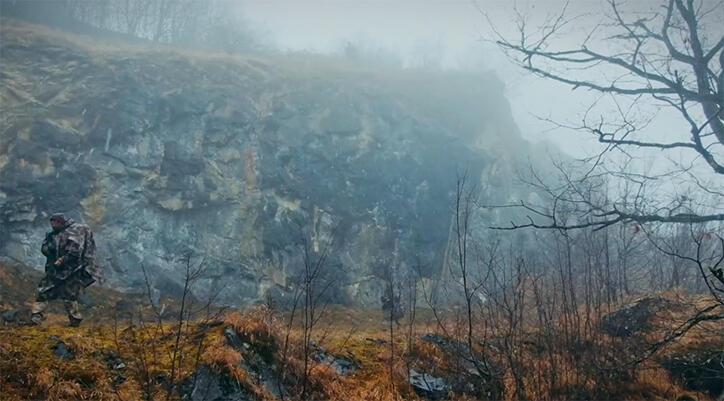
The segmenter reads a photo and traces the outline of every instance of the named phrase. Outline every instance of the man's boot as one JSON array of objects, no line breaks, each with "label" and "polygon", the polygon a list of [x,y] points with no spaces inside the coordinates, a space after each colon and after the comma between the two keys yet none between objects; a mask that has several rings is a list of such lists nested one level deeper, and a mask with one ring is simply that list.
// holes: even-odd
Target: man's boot
[{"label": "man's boot", "polygon": [[42,324],[44,317],[42,313],[33,313],[31,314],[30,323],[33,325],[37,325],[35,326]]},{"label": "man's boot", "polygon": [[34,325],[39,325],[43,322],[44,318],[44,311],[47,307],[47,302],[35,301],[31,308],[31,314],[30,323]]},{"label": "man's boot", "polygon": [[64,301],[64,305],[69,319],[69,326],[74,327],[78,327],[82,321],[83,317],[79,310],[79,306],[77,301]]}]

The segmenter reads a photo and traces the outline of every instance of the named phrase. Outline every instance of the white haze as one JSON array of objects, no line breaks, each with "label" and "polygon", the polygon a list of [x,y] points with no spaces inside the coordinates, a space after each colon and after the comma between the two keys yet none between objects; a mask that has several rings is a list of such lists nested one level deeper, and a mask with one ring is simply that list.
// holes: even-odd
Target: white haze
[{"label": "white haze", "polygon": [[[577,157],[588,155],[597,148],[595,140],[566,130],[554,129],[537,117],[577,122],[588,105],[596,99],[593,94],[581,90],[574,92],[564,85],[532,76],[511,63],[494,43],[495,37],[483,12],[487,15],[500,32],[511,37],[516,36],[514,6],[529,17],[532,25],[541,24],[547,17],[560,11],[566,2],[559,0],[535,1],[493,1],[423,0],[413,1],[309,0],[305,1],[258,0],[241,3],[243,15],[255,26],[267,33],[272,41],[285,50],[330,53],[339,52],[346,42],[362,42],[382,47],[399,55],[406,65],[416,65],[425,52],[441,52],[442,66],[450,69],[475,67],[493,70],[505,84],[507,98],[510,103],[514,117],[524,137],[532,141],[549,140],[566,152]],[[602,1],[579,1],[569,4],[567,15],[583,15],[581,34],[561,39],[559,43],[577,46],[588,27],[584,22],[599,19],[608,4]],[[674,137],[680,132],[687,132],[688,128],[676,115],[661,113],[648,130]],[[627,6],[637,11],[650,11],[659,5],[659,1],[639,1]]]}]

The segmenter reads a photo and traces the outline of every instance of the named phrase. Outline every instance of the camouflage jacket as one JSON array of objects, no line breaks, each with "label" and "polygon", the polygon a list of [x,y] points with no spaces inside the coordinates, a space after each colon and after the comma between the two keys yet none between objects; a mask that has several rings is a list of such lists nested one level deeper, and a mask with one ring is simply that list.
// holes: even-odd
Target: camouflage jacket
[{"label": "camouflage jacket", "polygon": [[[46,257],[46,274],[54,276],[54,278],[63,280],[72,274],[80,270],[84,270],[92,276],[97,276],[97,268],[95,258],[96,247],[92,232],[88,226],[76,223],[70,218],[61,231],[52,231],[47,233],[42,245],[41,251]],[[59,266],[55,266],[55,262],[62,258],[62,262]]]}]

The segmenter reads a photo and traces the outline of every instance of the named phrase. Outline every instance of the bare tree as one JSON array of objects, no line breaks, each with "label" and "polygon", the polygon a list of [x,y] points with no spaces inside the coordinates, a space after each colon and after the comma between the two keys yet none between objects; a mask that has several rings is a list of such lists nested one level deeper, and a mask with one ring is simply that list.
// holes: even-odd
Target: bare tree
[{"label": "bare tree", "polygon": [[469,183],[469,176],[467,171],[457,178],[454,209],[452,218],[451,231],[452,251],[448,260],[448,267],[451,276],[462,289],[464,308],[465,339],[468,355],[463,356],[470,361],[481,376],[487,378],[492,378],[494,374],[485,353],[476,352],[475,341],[485,346],[485,336],[481,339],[476,339],[475,329],[478,324],[475,311],[478,305],[482,289],[487,279],[482,273],[486,266],[479,259],[476,264],[470,262],[478,259],[472,253],[473,241],[473,226],[475,219],[474,212],[477,199],[478,187]]},{"label": "bare tree", "polygon": [[304,235],[302,239],[304,268],[301,283],[302,300],[301,309],[303,367],[300,399],[305,399],[309,390],[309,377],[311,368],[310,364],[314,350],[314,337],[315,329],[326,313],[329,302],[327,298],[328,292],[334,281],[328,278],[324,269],[327,264],[332,244],[323,244],[322,248],[317,251]]},{"label": "bare tree", "polygon": [[[192,252],[186,252],[179,260],[184,265],[183,286],[179,298],[166,301],[174,305],[178,309],[171,312],[161,300],[155,301],[151,281],[145,266],[141,265],[145,285],[146,305],[138,305],[136,311],[127,315],[127,327],[120,331],[118,309],[114,313],[113,335],[116,355],[127,364],[134,380],[139,384],[143,400],[171,400],[178,396],[184,370],[198,371],[202,362],[202,356],[208,345],[205,333],[212,327],[212,322],[218,321],[226,309],[214,306],[218,292],[212,292],[200,305],[193,293],[197,288],[198,283],[208,271],[204,258],[195,262]],[[192,389],[196,384],[196,373],[189,377]],[[116,395],[120,401],[124,399],[116,389]]]},{"label": "bare tree", "polygon": [[[573,90],[584,89],[606,96],[616,105],[618,112],[614,119],[592,116],[593,105],[583,117],[580,125],[558,124],[594,136],[602,145],[601,152],[588,159],[590,168],[579,177],[568,174],[564,183],[554,195],[558,207],[566,204],[578,206],[583,218],[564,223],[559,220],[555,211],[524,203],[518,204],[536,217],[523,224],[512,224],[510,228],[528,227],[566,229],[585,227],[600,228],[619,223],[636,222],[690,223],[724,221],[724,214],[716,207],[724,201],[724,194],[718,188],[724,169],[724,160],[721,152],[724,148],[724,95],[722,91],[724,83],[724,37],[711,38],[705,28],[707,23],[716,26],[723,8],[721,2],[696,2],[692,0],[664,0],[660,10],[643,16],[639,13],[628,15],[616,0],[608,0],[609,19],[592,27],[578,47],[557,49],[555,39],[577,21],[577,17],[566,17],[566,7],[537,30],[531,30],[523,16],[519,13],[517,23],[519,34],[515,39],[506,37],[493,27],[498,36],[497,44],[520,67],[538,76],[570,86]],[[687,208],[687,197],[679,197],[668,202],[655,202],[645,193],[655,177],[638,176],[626,171],[607,171],[602,168],[604,157],[615,150],[630,158],[640,149],[657,149],[663,152],[679,152],[689,159],[687,165],[677,164],[676,172],[685,176],[693,191],[715,198],[709,206],[695,211]],[[642,130],[647,122],[633,117],[646,104],[664,107],[676,112],[689,127],[689,131],[676,134],[681,140],[667,141],[645,135]],[[642,196],[634,203],[612,202],[601,204],[579,188],[584,182],[598,178],[602,173],[637,184]],[[695,169],[703,161],[710,173],[714,173],[714,184],[706,181],[705,175]],[[606,46],[595,42],[595,38],[605,39]],[[598,51],[594,47],[604,47],[607,51]],[[600,79],[615,74],[615,79]]]},{"label": "bare tree", "polygon": [[133,36],[137,35],[140,28],[142,27],[144,18],[146,18],[148,13],[148,8],[151,2],[143,1],[125,0],[123,3],[119,4],[120,9],[120,16],[124,19],[125,25],[126,33]]},{"label": "bare tree", "polygon": [[[609,18],[591,28],[578,47],[557,49],[555,38],[577,22],[577,18],[566,16],[567,3],[563,10],[545,23],[543,27],[531,31],[524,17],[518,12],[517,26],[520,34],[515,39],[505,37],[493,26],[498,36],[497,44],[520,67],[540,77],[568,85],[573,89],[586,89],[610,98],[618,111],[614,116],[591,118],[591,106],[579,125],[554,123],[595,137],[602,145],[601,152],[583,160],[582,168],[574,169],[560,162],[554,163],[560,179],[555,185],[533,171],[530,183],[551,202],[541,206],[525,202],[502,206],[522,208],[529,217],[526,223],[511,222],[509,226],[494,228],[505,229],[531,228],[562,230],[589,228],[600,230],[618,224],[697,224],[714,236],[724,218],[721,207],[724,202],[721,179],[724,174],[724,91],[724,36],[711,38],[716,30],[706,29],[707,24],[717,24],[724,7],[722,3],[687,0],[664,0],[659,11],[646,14],[626,12],[617,0],[608,0]],[[641,131],[647,123],[631,116],[648,104],[676,111],[690,130],[679,134],[680,140],[666,141]],[[664,173],[632,173],[631,162],[647,149],[656,149],[662,152],[676,152],[687,162],[674,162]],[[713,280],[722,285],[716,265],[699,269],[708,283]],[[626,161],[617,169],[606,162],[614,150]],[[661,191],[658,182],[667,180],[669,186],[681,185],[672,196]],[[619,73],[615,79],[598,78],[612,75],[603,73]],[[607,46],[595,41],[603,35]],[[677,275],[671,278],[678,283],[681,278]],[[602,46],[606,51],[594,50]]]},{"label": "bare tree", "polygon": [[[313,229],[308,229],[314,224],[305,224],[301,221],[297,221],[302,266],[299,273],[294,279],[288,312],[285,324],[280,359],[276,370],[278,391],[280,399],[307,399],[312,391],[312,384],[311,376],[315,354],[319,351],[320,345],[315,340],[322,341],[327,334],[322,333],[322,339],[317,339],[320,330],[319,325],[329,310],[330,302],[330,289],[337,282],[327,267],[334,246],[335,230],[332,228],[330,238],[318,238],[319,234]],[[293,355],[294,342],[293,337],[294,330],[299,330],[301,337],[301,368],[292,376],[290,367]],[[284,388],[286,384],[292,384],[297,393],[291,396]],[[290,378],[296,379],[292,383],[288,383]]]},{"label": "bare tree", "polygon": [[[721,236],[724,196],[724,38],[720,29],[724,3],[692,0],[662,0],[659,9],[647,13],[633,12],[630,6],[615,0],[607,0],[607,14],[596,24],[582,27],[580,22],[592,20],[590,16],[568,16],[568,2],[562,10],[533,30],[524,16],[516,10],[518,35],[507,37],[490,22],[499,46],[514,63],[536,76],[569,86],[573,90],[585,90],[610,103],[613,112],[597,114],[600,105],[593,101],[578,123],[565,123],[544,119],[555,126],[593,137],[600,143],[600,150],[572,165],[559,161],[552,162],[557,180],[532,169],[525,181],[545,200],[541,202],[522,201],[512,204],[491,206],[520,209],[528,218],[525,222],[511,221],[509,225],[490,227],[502,230],[529,228],[552,230],[566,254],[557,265],[560,275],[564,338],[581,339],[580,330],[588,330],[575,311],[582,302],[588,320],[589,309],[615,301],[619,290],[629,293],[628,259],[637,244],[635,233],[644,232],[654,250],[668,256],[672,266],[663,288],[680,287],[686,280],[687,272],[681,269],[687,264],[695,268],[715,303],[688,320],[652,347],[648,357],[669,342],[682,336],[699,322],[722,319],[724,280],[721,267],[724,259],[724,241]],[[652,108],[661,108],[680,118],[689,130],[682,132],[649,132],[645,129],[656,115],[645,112]],[[582,300],[574,286],[570,241],[583,241],[584,264]],[[667,156],[668,165],[635,172],[634,167],[652,150]],[[559,46],[558,38],[582,28],[586,30],[578,46]],[[609,234],[620,237],[619,272],[611,271],[611,242]],[[666,226],[674,226],[667,236],[653,236],[651,232]],[[633,228],[633,234],[623,229],[617,235],[613,228],[617,226]],[[579,228],[584,234],[574,237],[567,234]],[[624,282],[615,284],[616,274]]]}]

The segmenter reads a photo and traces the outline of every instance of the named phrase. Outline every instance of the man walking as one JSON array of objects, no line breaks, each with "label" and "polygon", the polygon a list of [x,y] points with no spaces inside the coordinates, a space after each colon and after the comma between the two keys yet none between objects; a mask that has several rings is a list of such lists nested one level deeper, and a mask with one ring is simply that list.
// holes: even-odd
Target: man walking
[{"label": "man walking", "polygon": [[36,300],[32,308],[32,322],[39,325],[44,319],[44,312],[50,300],[63,300],[70,326],[77,327],[81,322],[83,318],[79,310],[78,298],[82,290],[96,281],[92,274],[96,272],[95,259],[95,244],[92,232],[88,226],[76,223],[61,213],[51,215],[50,222],[52,230],[48,232],[41,248],[41,252],[46,256],[45,275],[38,285]]}]

